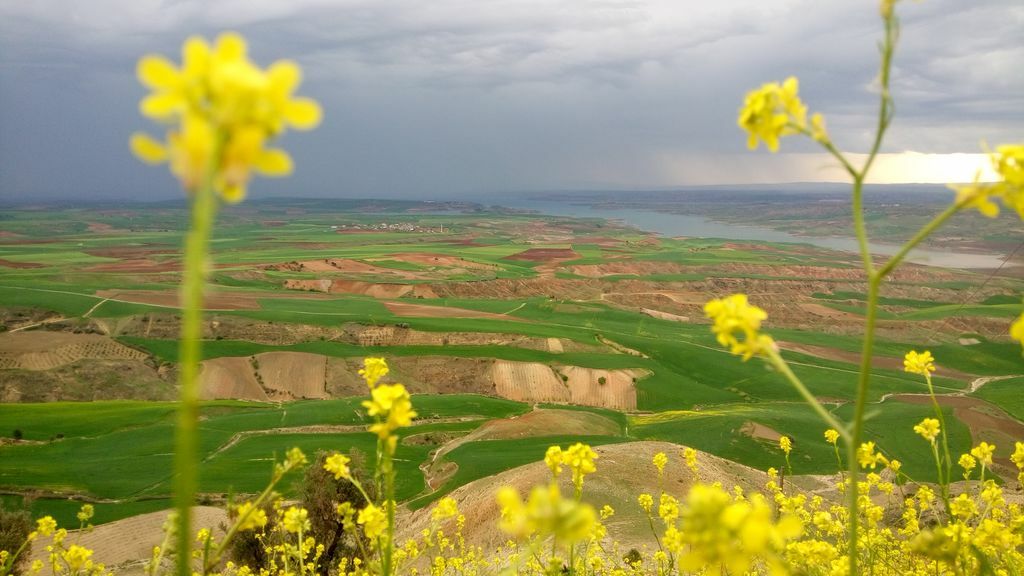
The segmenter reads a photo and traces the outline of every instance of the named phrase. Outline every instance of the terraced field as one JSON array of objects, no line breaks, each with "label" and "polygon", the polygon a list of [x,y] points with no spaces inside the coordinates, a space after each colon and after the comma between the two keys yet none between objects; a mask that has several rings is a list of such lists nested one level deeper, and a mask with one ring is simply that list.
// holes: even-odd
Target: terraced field
[{"label": "terraced field", "polygon": [[[360,402],[367,389],[356,373],[364,356],[386,356],[393,378],[411,388],[419,418],[401,437],[399,494],[412,513],[446,493],[472,497],[460,487],[523,472],[549,445],[583,438],[625,461],[626,443],[670,442],[761,470],[783,463],[775,442],[781,433],[795,439],[793,467],[798,474],[832,474],[836,455],[821,438],[823,427],[787,384],[756,361],[744,363],[724,352],[707,329],[701,306],[709,299],[741,291],[770,314],[766,326],[809,389],[840,415],[848,417],[855,387],[865,287],[853,255],[796,245],[659,237],[610,222],[492,211],[471,204],[442,205],[432,214],[417,203],[299,201],[250,203],[225,213],[218,228],[204,331],[202,450],[203,501],[218,502],[230,493],[257,491],[267,480],[273,459],[289,448],[372,452]],[[67,211],[0,210],[0,327],[0,489],[6,502],[31,497],[34,510],[69,522],[77,505],[64,498],[96,502],[99,523],[161,509],[167,505],[177,357],[179,256],[184,211],[177,205]],[[1021,276],[1010,269],[999,275],[910,265],[885,285],[868,433],[914,477],[927,480],[935,471],[910,428],[929,412],[924,381],[901,371],[905,351],[927,347],[937,358],[936,390],[942,397],[954,451],[982,438],[998,443],[997,463],[1005,463],[1010,440],[1024,438],[1020,389],[1024,374],[1019,348],[1005,337],[1008,318],[1020,312]]]}]

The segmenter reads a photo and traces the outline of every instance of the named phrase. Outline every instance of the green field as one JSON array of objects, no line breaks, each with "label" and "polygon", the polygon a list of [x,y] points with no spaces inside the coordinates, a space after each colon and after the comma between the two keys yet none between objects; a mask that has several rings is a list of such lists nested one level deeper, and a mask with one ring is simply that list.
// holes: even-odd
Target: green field
[{"label": "green field", "polygon": [[[538,407],[558,407],[603,415],[619,425],[618,434],[586,436],[592,445],[641,440],[673,441],[761,469],[783,466],[779,448],[748,433],[752,422],[793,438],[795,473],[834,473],[836,456],[822,438],[824,427],[791,386],[757,360],[742,362],[720,347],[709,330],[701,306],[710,299],[741,291],[770,312],[763,329],[781,343],[794,372],[843,419],[850,417],[855,396],[865,295],[855,256],[797,244],[658,237],[612,222],[509,212],[465,203],[447,204],[430,213],[418,202],[305,200],[252,202],[223,212],[215,232],[210,293],[222,306],[208,312],[203,359],[250,358],[269,352],[300,352],[351,364],[366,356],[385,356],[427,383],[442,370],[477,370],[445,375],[457,393],[414,395],[419,421],[401,434],[399,497],[418,508],[468,482],[540,459],[548,445],[576,439],[557,430],[531,437],[468,441],[444,455],[457,469],[436,491],[427,489],[421,469],[444,444],[496,419],[513,418]],[[69,520],[78,506],[63,495],[97,502],[97,523],[167,506],[176,404],[145,396],[153,385],[133,387],[130,374],[144,373],[173,391],[179,309],[175,304],[185,212],[177,202],[156,205],[57,210],[0,210],[6,234],[0,243],[0,363],[21,353],[19,339],[44,341],[48,332],[94,335],[142,354],[136,363],[88,355],[54,368],[0,369],[0,393],[13,400],[0,404],[0,438],[9,439],[0,446],[0,488],[8,505],[38,492],[31,509]],[[1021,279],[921,267],[913,276],[892,279],[883,294],[876,354],[884,359],[873,367],[867,433],[915,479],[932,480],[931,456],[910,428],[931,412],[923,406],[882,399],[892,393],[927,393],[923,378],[899,371],[899,360],[910,349],[930,349],[940,367],[933,380],[937,394],[960,394],[978,377],[999,377],[973,394],[1024,420],[1024,368],[1019,345],[1008,340],[1005,327],[1020,311]],[[212,496],[258,491],[268,480],[273,460],[295,445],[311,455],[319,450],[373,452],[360,396],[313,400],[283,395],[270,402],[228,399],[203,403],[201,489]],[[633,383],[636,410],[552,403],[547,399],[519,402],[497,397],[496,387],[479,384],[497,361],[555,370],[643,370]],[[950,410],[946,416],[953,451],[969,449],[972,433]],[[68,378],[94,378],[91,395],[65,384]],[[374,330],[396,333],[389,343],[359,338]],[[104,392],[114,382],[137,395],[117,398]],[[47,401],[18,403],[23,392]]]}]

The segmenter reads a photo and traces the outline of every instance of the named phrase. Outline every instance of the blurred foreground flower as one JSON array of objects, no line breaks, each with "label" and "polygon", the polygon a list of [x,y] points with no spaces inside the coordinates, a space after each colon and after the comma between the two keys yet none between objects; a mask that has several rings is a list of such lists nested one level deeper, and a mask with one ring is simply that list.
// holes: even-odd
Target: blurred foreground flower
[{"label": "blurred foreground flower", "polygon": [[130,142],[134,154],[147,163],[156,164],[166,162],[187,191],[194,192],[201,187],[212,187],[226,202],[239,202],[245,197],[247,184],[253,171],[268,176],[283,176],[292,173],[292,160],[284,150],[265,146],[288,127],[304,130],[311,129],[320,123],[321,109],[316,102],[307,98],[292,98],[301,80],[301,69],[293,62],[281,59],[264,71],[248,60],[246,43],[242,37],[232,32],[220,35],[213,47],[199,37],[188,38],[183,47],[181,68],[159,54],[145,56],[138,62],[137,77],[153,92],[139,103],[143,115],[170,126],[163,142],[143,133],[133,133]]}]

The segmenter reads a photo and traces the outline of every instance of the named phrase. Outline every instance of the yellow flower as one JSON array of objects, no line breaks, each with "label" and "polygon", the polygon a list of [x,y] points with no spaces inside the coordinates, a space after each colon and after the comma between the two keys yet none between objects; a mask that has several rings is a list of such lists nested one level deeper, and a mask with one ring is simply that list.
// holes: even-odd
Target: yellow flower
[{"label": "yellow flower", "polygon": [[456,501],[450,497],[446,497],[439,502],[432,512],[432,519],[439,520],[452,517],[457,516],[459,512]]},{"label": "yellow flower", "polygon": [[[789,77],[781,85],[777,83],[766,83],[759,88],[748,92],[738,118],[738,126],[748,132],[748,147],[753,150],[757,148],[759,140],[764,142],[770,151],[774,152],[778,150],[780,137],[797,133],[807,130],[807,109],[798,96],[798,80],[794,77]],[[814,138],[826,139],[824,132],[824,120],[817,114],[814,123]]]},{"label": "yellow flower", "polygon": [[962,454],[959,459],[958,463],[964,470],[964,475],[965,479],[968,478],[972,470],[976,467],[977,463],[974,457],[969,454]]},{"label": "yellow flower", "polygon": [[[704,307],[705,315],[713,320],[712,330],[715,334],[719,343],[730,348],[731,353],[743,356],[744,360],[761,353],[773,345],[771,338],[758,332],[762,321],[767,318],[766,312],[760,308],[749,304],[745,294],[735,294],[725,298],[711,300]],[[743,334],[743,341],[737,340],[736,332]]]},{"label": "yellow flower", "polygon": [[308,511],[303,508],[291,506],[285,512],[282,522],[283,527],[290,533],[297,533],[301,531],[308,531],[310,528],[310,522],[308,518]]},{"label": "yellow flower", "polygon": [[573,483],[578,491],[582,489],[583,480],[585,475],[592,473],[596,471],[596,466],[594,462],[598,456],[589,445],[581,443],[576,443],[563,452],[563,462],[572,469],[573,477]]},{"label": "yellow flower", "polygon": [[926,418],[921,421],[921,423],[913,427],[913,431],[921,436],[930,442],[934,442],[940,431],[940,424],[938,420],[933,418]]},{"label": "yellow flower", "polygon": [[982,442],[971,450],[971,455],[975,457],[983,466],[990,467],[992,464],[992,459],[995,448],[996,447],[986,442]]},{"label": "yellow flower", "polygon": [[502,489],[497,496],[502,515],[500,528],[514,537],[521,539],[535,533],[545,536],[555,536],[560,543],[571,543],[589,537],[597,521],[597,514],[591,506],[569,499],[563,499],[557,484],[551,484],[545,487],[534,487],[525,505],[520,499],[518,492],[508,487]]},{"label": "yellow flower", "polygon": [[363,526],[366,537],[372,540],[384,534],[387,527],[387,516],[383,510],[371,503],[361,510],[358,515],[357,522]]},{"label": "yellow flower", "polygon": [[838,442],[840,435],[838,431],[833,429],[829,429],[824,432],[824,436],[827,442],[834,445]]},{"label": "yellow flower", "polygon": [[873,470],[879,462],[883,461],[883,457],[879,454],[875,452],[875,442],[865,442],[860,445],[857,450],[857,460],[862,468],[869,468]]},{"label": "yellow flower", "polygon": [[652,512],[653,506],[653,497],[649,494],[643,493],[638,496],[638,503],[643,510],[648,513]]},{"label": "yellow flower", "polygon": [[307,458],[300,448],[297,447],[293,447],[287,451],[285,463],[286,467],[293,468],[307,464]]},{"label": "yellow flower", "polygon": [[779,440],[779,445],[781,449],[787,456],[791,453],[792,447],[792,442],[790,438],[786,436],[781,436]]},{"label": "yellow flower", "polygon": [[368,357],[364,359],[364,367],[357,372],[366,382],[370,390],[384,377],[390,372],[389,368],[385,359],[376,357]]},{"label": "yellow flower", "polygon": [[670,525],[675,522],[679,515],[679,502],[673,497],[666,493],[662,493],[659,500],[658,515],[664,521],[666,525]]},{"label": "yellow flower", "polygon": [[351,477],[351,472],[348,466],[350,459],[347,457],[339,453],[334,453],[325,460],[324,469],[333,474],[336,480],[339,480],[343,478],[347,479]]},{"label": "yellow flower", "polygon": [[963,208],[974,208],[987,217],[997,217],[1000,211],[998,206],[992,199],[999,198],[1006,207],[1016,210],[1019,216],[1024,220],[1024,144],[999,145],[995,153],[990,155],[994,169],[1001,180],[994,183],[982,183],[976,182],[963,186],[951,186],[957,192],[956,203]]},{"label": "yellow flower", "polygon": [[37,532],[42,536],[48,536],[52,534],[57,527],[56,521],[50,516],[45,516],[37,520]]},{"label": "yellow flower", "polygon": [[1013,463],[1018,467],[1018,469],[1024,470],[1024,442],[1015,442],[1015,449],[1010,458]]},{"label": "yellow flower", "polygon": [[697,451],[693,448],[687,447],[683,449],[683,454],[684,460],[687,466],[695,476],[698,474]]},{"label": "yellow flower", "polygon": [[410,396],[402,384],[379,385],[371,391],[371,400],[362,402],[363,406],[367,408],[368,414],[378,418],[378,422],[369,427],[369,431],[377,434],[380,439],[388,438],[398,428],[409,426],[417,414],[412,408]]},{"label": "yellow flower", "polygon": [[677,554],[681,568],[691,572],[698,572],[708,567],[723,567],[731,574],[745,574],[760,559],[775,560],[778,552],[785,548],[786,541],[798,537],[802,531],[802,522],[794,516],[785,514],[775,523],[773,509],[758,494],[747,500],[734,500],[720,486],[696,484],[692,488],[680,512],[683,531],[673,531],[673,537],[669,539],[667,531],[665,540],[671,552]]},{"label": "yellow flower", "polygon": [[255,508],[252,502],[247,501],[236,508],[236,513],[239,520],[238,529],[242,531],[253,530],[266,526],[268,519],[265,511],[259,508]]},{"label": "yellow flower", "polygon": [[919,374],[928,377],[931,373],[935,371],[934,360],[929,350],[919,353],[912,350],[905,355],[904,362],[904,370],[909,373]]},{"label": "yellow flower", "polygon": [[1010,335],[1012,339],[1017,341],[1024,345],[1024,314],[1021,314],[1012,324],[1010,330]]},{"label": "yellow flower", "polygon": [[94,515],[94,509],[93,505],[89,504],[84,504],[76,515],[76,518],[82,523],[88,522]]},{"label": "yellow flower", "polygon": [[84,569],[87,570],[92,567],[92,563],[91,558],[93,554],[92,550],[83,547],[76,544],[70,546],[67,550],[62,553],[62,557],[66,563],[71,572],[76,572]]},{"label": "yellow flower", "polygon": [[667,455],[663,452],[658,452],[653,457],[653,465],[657,468],[659,475],[663,474],[664,468],[666,465],[668,460]]},{"label": "yellow flower", "polygon": [[264,71],[248,60],[246,42],[238,34],[226,33],[220,36],[212,49],[203,39],[194,37],[185,42],[180,70],[164,56],[150,55],[139,60],[137,71],[139,81],[154,91],[140,102],[140,113],[162,123],[179,124],[168,132],[165,143],[141,133],[134,134],[130,141],[131,148],[140,159],[153,164],[169,162],[172,171],[186,190],[193,191],[209,183],[226,202],[237,202],[244,198],[247,184],[253,171],[269,176],[285,176],[292,171],[291,159],[283,150],[266,148],[265,144],[289,126],[298,129],[311,129],[320,122],[321,111],[315,101],[291,97],[301,78],[301,70],[291,61],[278,61]]},{"label": "yellow flower", "polygon": [[599,513],[601,521],[606,520],[614,515],[615,513],[614,509],[609,505],[605,504],[602,508]]},{"label": "yellow flower", "polygon": [[551,471],[554,477],[557,478],[560,474],[562,470],[563,456],[562,450],[560,446],[550,446],[545,453],[545,462]]},{"label": "yellow flower", "polygon": [[950,508],[954,516],[963,521],[967,520],[978,513],[976,504],[972,498],[966,494],[961,494],[950,503]]}]

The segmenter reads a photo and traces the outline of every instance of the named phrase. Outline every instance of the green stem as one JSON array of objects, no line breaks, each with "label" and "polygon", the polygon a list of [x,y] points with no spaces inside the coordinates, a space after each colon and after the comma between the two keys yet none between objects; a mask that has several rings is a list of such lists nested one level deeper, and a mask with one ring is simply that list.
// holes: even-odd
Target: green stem
[{"label": "green stem", "polygon": [[939,456],[937,446],[933,441],[933,450],[938,466],[938,481],[940,484],[940,493],[942,497],[947,514],[951,517],[951,510],[949,498],[949,486],[952,463],[948,445],[948,437],[943,413],[935,395],[930,375],[926,373],[926,380],[936,416],[940,423],[940,434],[942,435],[945,461],[945,471],[939,463]]},{"label": "green stem", "polygon": [[901,247],[899,251],[888,260],[877,272],[880,279],[891,273],[894,268],[902,262],[909,252],[938,228],[947,220],[956,213],[963,208],[966,202],[953,203],[920,230],[909,240]]},{"label": "green stem", "polygon": [[395,504],[394,500],[395,494],[395,475],[393,461],[393,455],[388,452],[385,457],[386,459],[386,472],[385,476],[386,492],[386,497],[385,504],[387,516],[387,536],[383,551],[383,576],[392,576],[393,572],[394,533],[395,525]]},{"label": "green stem", "polygon": [[845,437],[848,433],[846,427],[827,410],[824,407],[811,393],[802,382],[792,371],[776,349],[769,346],[766,352],[769,363],[784,376],[793,386],[801,396],[830,427],[836,430]]},{"label": "green stem", "polygon": [[[182,318],[181,340],[179,344],[180,372],[180,399],[175,438],[174,477],[174,500],[178,515],[176,541],[177,575],[191,576],[191,509],[198,486],[198,436],[199,392],[198,375],[201,350],[203,295],[205,284],[209,242],[217,208],[217,202],[213,188],[213,173],[207,175],[205,185],[196,190],[191,199],[191,225],[185,241],[184,268],[181,296]],[[215,146],[214,158],[219,157],[220,146]]]},{"label": "green stem", "polygon": [[850,568],[850,574],[857,574],[856,565],[858,526],[857,487],[859,471],[859,463],[856,456],[857,447],[862,443],[865,410],[867,405],[875,328],[877,317],[877,307],[881,276],[871,271],[869,275],[869,289],[867,307],[867,314],[856,402],[851,434],[847,443],[849,483],[848,490],[849,526],[849,542],[848,549]]}]

